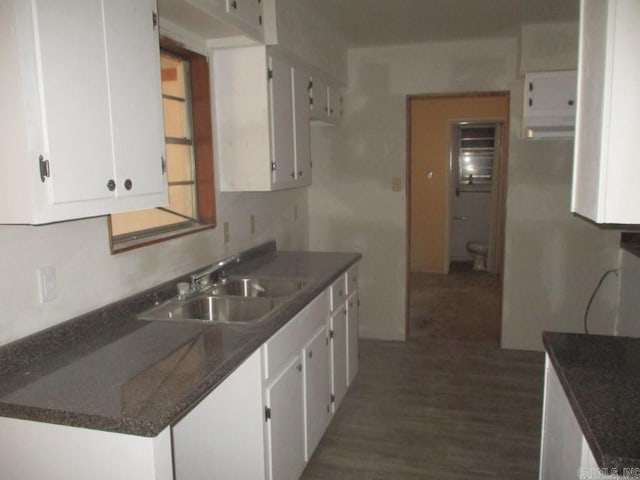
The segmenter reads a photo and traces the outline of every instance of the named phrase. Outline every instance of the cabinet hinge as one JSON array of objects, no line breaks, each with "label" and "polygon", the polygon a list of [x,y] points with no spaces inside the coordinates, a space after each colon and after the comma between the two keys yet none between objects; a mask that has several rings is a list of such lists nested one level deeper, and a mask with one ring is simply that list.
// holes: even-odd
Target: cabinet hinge
[{"label": "cabinet hinge", "polygon": [[271,164],[271,169],[272,171],[276,171],[276,164],[277,163],[273,162]]},{"label": "cabinet hinge", "polygon": [[270,81],[273,77],[273,70],[270,68],[268,70],[267,77]]},{"label": "cabinet hinge", "polygon": [[265,422],[271,419],[271,410],[270,408],[265,406]]},{"label": "cabinet hinge", "polygon": [[41,154],[39,157],[39,168],[40,178],[43,183],[45,182],[45,177],[50,178],[50,169],[49,160],[44,159],[44,158]]},{"label": "cabinet hinge", "polygon": [[533,83],[531,82],[529,82],[529,92],[533,91]]},{"label": "cabinet hinge", "polygon": [[158,17],[156,12],[153,12],[152,15],[152,20],[154,30],[158,25]]},{"label": "cabinet hinge", "polygon": [[262,25],[263,24],[262,15],[260,15],[259,18],[259,25]]},{"label": "cabinet hinge", "polygon": [[334,337],[334,331],[332,328],[329,332],[329,338],[333,339]]},{"label": "cabinet hinge", "polygon": [[331,397],[331,403],[335,403],[335,396],[332,392],[330,399]]}]

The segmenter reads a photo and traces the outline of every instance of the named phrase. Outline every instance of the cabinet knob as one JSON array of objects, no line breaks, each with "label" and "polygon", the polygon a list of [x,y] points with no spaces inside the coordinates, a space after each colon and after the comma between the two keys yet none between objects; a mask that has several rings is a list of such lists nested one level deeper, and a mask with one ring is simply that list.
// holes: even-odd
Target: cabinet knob
[{"label": "cabinet knob", "polygon": [[301,372],[302,370],[302,365],[300,364],[298,364],[297,367],[298,372]]},{"label": "cabinet knob", "polygon": [[308,353],[308,358],[312,358],[312,352],[311,349]]},{"label": "cabinet knob", "polygon": [[114,191],[116,187],[116,182],[112,179],[110,179],[107,183],[106,185],[108,190],[110,191]]},{"label": "cabinet knob", "polygon": [[234,10],[237,9],[237,2],[234,0],[231,4],[231,5]]},{"label": "cabinet knob", "polygon": [[569,100],[568,103],[569,106],[573,106],[574,105],[574,101],[573,100]]},{"label": "cabinet knob", "polygon": [[132,186],[132,181],[130,179],[126,179],[124,182],[124,186],[126,190],[131,190]]},{"label": "cabinet knob", "polygon": [[291,172],[291,178],[295,178],[295,171],[293,172]]},{"label": "cabinet knob", "polygon": [[303,175],[303,171],[301,169],[298,173],[300,177]]}]

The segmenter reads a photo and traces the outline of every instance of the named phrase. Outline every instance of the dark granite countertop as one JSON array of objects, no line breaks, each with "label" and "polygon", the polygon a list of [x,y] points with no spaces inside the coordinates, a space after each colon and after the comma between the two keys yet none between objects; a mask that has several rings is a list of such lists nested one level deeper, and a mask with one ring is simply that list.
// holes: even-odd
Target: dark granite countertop
[{"label": "dark granite countertop", "polygon": [[544,332],[543,343],[585,437],[600,468],[612,469],[635,468],[640,466],[640,338]]},{"label": "dark granite countertop", "polygon": [[356,253],[288,252],[272,252],[236,265],[229,273],[280,276],[300,276],[311,280],[299,293],[278,307],[257,323],[250,325],[208,324],[196,322],[147,321],[135,319],[136,314],[173,295],[176,281],[183,280],[185,276],[15,342],[0,348],[0,416],[10,417],[150,437],[155,436],[178,420],[220,383],[271,336],[361,257]]}]

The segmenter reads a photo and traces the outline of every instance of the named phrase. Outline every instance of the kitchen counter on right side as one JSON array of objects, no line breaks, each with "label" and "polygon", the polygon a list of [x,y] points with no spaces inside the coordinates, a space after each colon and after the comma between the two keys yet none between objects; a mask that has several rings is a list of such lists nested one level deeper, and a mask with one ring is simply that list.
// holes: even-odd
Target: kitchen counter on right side
[{"label": "kitchen counter on right side", "polygon": [[640,338],[548,332],[543,332],[544,346],[584,437],[600,469],[621,474],[624,469],[637,469],[640,465]]}]

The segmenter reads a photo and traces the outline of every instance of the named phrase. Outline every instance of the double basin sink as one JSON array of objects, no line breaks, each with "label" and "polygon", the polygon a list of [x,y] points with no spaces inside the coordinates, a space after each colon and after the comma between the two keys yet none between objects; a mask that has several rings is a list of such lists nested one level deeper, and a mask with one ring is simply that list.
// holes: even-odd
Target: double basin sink
[{"label": "double basin sink", "polygon": [[304,279],[285,277],[268,277],[258,278],[236,277],[227,277],[209,286],[197,294],[185,299],[178,297],[174,298],[155,306],[137,316],[142,320],[198,321],[202,322],[243,324],[256,322],[304,288],[308,282]]}]

